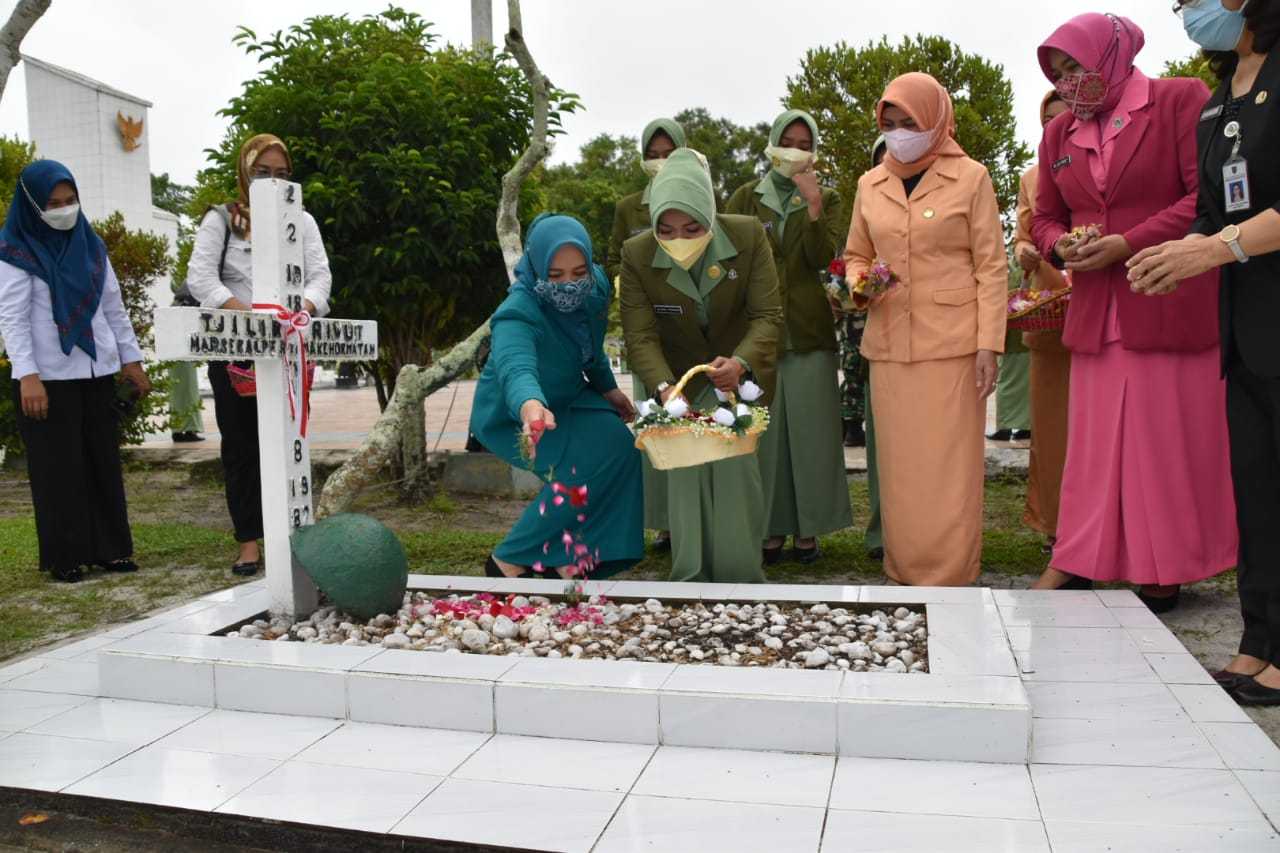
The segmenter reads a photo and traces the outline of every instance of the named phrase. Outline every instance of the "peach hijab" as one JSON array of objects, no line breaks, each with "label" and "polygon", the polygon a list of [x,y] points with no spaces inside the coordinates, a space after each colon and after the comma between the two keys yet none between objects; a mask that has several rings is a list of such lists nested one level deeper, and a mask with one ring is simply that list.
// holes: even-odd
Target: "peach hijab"
[{"label": "peach hijab", "polygon": [[885,156],[883,164],[892,174],[903,179],[912,177],[926,170],[941,156],[968,156],[954,138],[955,130],[954,108],[948,92],[934,77],[922,72],[910,72],[896,78],[889,83],[876,107],[877,126],[881,124],[885,106],[891,104],[903,110],[913,119],[920,130],[934,132],[933,145],[924,156],[914,162],[906,164],[900,162],[890,153]]}]

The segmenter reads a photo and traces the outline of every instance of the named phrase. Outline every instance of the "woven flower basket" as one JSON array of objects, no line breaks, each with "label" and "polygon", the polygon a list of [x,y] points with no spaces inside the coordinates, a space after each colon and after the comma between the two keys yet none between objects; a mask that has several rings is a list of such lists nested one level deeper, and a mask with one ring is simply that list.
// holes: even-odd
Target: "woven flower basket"
[{"label": "woven flower basket", "polygon": [[1016,312],[1010,312],[1007,316],[1007,324],[1010,329],[1026,332],[1049,331],[1056,331],[1064,329],[1070,300],[1071,286],[1059,290],[1049,291],[1051,295],[1031,306]]},{"label": "woven flower basket", "polygon": [[[664,470],[692,467],[754,453],[760,436],[768,426],[758,420],[741,435],[729,434],[696,421],[648,426],[638,433],[635,445],[647,454],[655,469]],[[673,389],[673,397],[681,394],[686,384],[697,375],[712,372],[711,365],[698,365],[687,371]]]}]

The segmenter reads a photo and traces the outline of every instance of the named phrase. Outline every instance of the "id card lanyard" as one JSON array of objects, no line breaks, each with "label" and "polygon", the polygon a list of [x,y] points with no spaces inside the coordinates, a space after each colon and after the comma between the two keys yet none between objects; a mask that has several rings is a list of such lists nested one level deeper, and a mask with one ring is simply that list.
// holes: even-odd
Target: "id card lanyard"
[{"label": "id card lanyard", "polygon": [[1251,206],[1251,195],[1246,161],[1240,154],[1242,139],[1242,131],[1238,120],[1229,121],[1223,130],[1224,136],[1234,141],[1231,154],[1223,166],[1223,183],[1226,212],[1231,213],[1250,210]]}]

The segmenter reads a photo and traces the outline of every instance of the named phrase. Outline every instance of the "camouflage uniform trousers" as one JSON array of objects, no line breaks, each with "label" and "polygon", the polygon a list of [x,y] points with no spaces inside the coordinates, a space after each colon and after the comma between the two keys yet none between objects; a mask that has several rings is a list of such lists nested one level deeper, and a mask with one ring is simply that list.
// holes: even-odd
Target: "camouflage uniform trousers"
[{"label": "camouflage uniform trousers", "polygon": [[844,315],[836,320],[836,329],[842,378],[841,387],[841,420],[860,424],[864,421],[866,406],[866,384],[869,368],[869,364],[859,351],[866,320],[866,313]]}]

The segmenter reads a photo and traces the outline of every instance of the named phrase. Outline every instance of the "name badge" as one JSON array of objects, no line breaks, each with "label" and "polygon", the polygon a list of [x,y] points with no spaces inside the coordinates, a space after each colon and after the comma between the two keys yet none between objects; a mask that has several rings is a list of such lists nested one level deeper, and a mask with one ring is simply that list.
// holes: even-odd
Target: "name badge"
[{"label": "name badge", "polygon": [[1072,160],[1072,155],[1068,155],[1061,158],[1051,164],[1051,171],[1055,173],[1065,167],[1071,164]]},{"label": "name badge", "polygon": [[1223,110],[1223,105],[1219,105],[1212,108],[1207,109],[1202,112],[1199,121],[1205,121],[1219,117]]},{"label": "name badge", "polygon": [[1225,209],[1228,213],[1232,213],[1249,210],[1251,206],[1250,188],[1247,170],[1247,162],[1242,158],[1235,157],[1226,162],[1223,167],[1223,182],[1225,198]]},{"label": "name badge", "polygon": [[656,315],[663,316],[683,316],[685,312],[683,306],[677,305],[658,305],[654,304],[652,309]]}]

